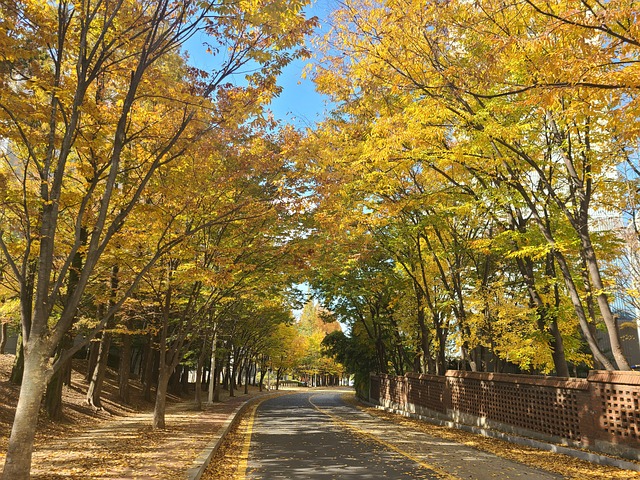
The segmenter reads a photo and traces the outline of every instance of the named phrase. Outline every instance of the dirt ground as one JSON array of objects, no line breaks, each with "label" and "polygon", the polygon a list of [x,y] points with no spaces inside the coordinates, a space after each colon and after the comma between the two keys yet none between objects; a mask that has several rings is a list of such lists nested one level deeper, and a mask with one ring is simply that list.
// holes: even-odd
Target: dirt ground
[{"label": "dirt ground", "polygon": [[[139,382],[131,381],[131,405],[123,405],[117,398],[117,384],[115,372],[109,369],[104,385],[103,410],[97,411],[86,403],[85,398],[88,383],[83,379],[86,368],[86,362],[74,359],[71,387],[63,387],[63,419],[58,422],[50,421],[42,411],[38,423],[37,443],[44,442],[52,438],[58,438],[62,433],[71,434],[114,418],[153,409],[153,404],[144,400]],[[19,386],[13,385],[9,379],[15,355],[3,354],[0,358],[0,455],[4,455],[13,419],[19,391]],[[176,401],[177,397],[172,397],[171,401]]]}]

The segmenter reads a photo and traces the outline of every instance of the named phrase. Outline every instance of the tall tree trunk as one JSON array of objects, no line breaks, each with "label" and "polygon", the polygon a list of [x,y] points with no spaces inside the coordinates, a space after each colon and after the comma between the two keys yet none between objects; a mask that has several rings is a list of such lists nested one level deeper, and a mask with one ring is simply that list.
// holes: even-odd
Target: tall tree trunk
[{"label": "tall tree trunk", "polygon": [[[525,281],[530,300],[531,306],[535,307],[538,318],[538,329],[543,333],[551,332],[552,338],[549,344],[557,377],[569,377],[569,371],[564,352],[564,345],[562,336],[558,328],[556,312],[560,305],[560,294],[558,285],[554,281],[553,294],[553,308],[547,303],[545,303],[537,287],[534,274],[534,264],[532,259],[528,257],[522,258],[518,257],[516,259],[519,270]],[[545,261],[545,273],[548,278],[553,279],[557,279],[553,254],[547,254]],[[549,288],[546,288],[542,291],[549,294]],[[515,219],[512,224],[515,228]],[[515,248],[519,248],[516,243]]]},{"label": "tall tree trunk", "polygon": [[236,376],[237,376],[236,386],[239,390],[242,385],[242,376],[244,372],[244,369],[247,368],[247,361],[243,358],[241,362],[238,363],[238,371]]},{"label": "tall tree trunk", "polygon": [[448,330],[441,324],[444,322],[442,313],[434,313],[433,318],[434,324],[436,327],[436,334],[438,342],[437,347],[436,370],[436,374],[441,376],[445,374],[446,370],[446,343],[448,335]]},{"label": "tall tree trunk", "polygon": [[[597,339],[597,321],[596,306],[594,301],[593,290],[589,274],[587,270],[586,264],[583,257],[582,262],[582,266],[581,273],[583,288],[585,292],[584,299],[584,303],[586,307],[586,313],[588,313],[589,325],[589,330],[592,336]],[[605,368],[605,367],[596,355],[592,353],[594,368],[599,370]]]},{"label": "tall tree trunk", "polygon": [[182,393],[188,394],[189,392],[189,377],[190,369],[185,365],[182,370],[181,379],[181,385]]},{"label": "tall tree trunk", "polygon": [[62,398],[63,384],[62,371],[57,371],[52,377],[50,381],[48,382],[45,395],[45,407],[48,417],[53,420],[61,420],[63,412]]},{"label": "tall tree trunk", "polygon": [[159,351],[159,363],[158,382],[154,409],[153,426],[154,429],[165,428],[165,420],[166,398],[169,382],[172,371],[167,366],[167,340],[169,324],[169,319],[171,306],[172,288],[170,282],[171,272],[169,269],[167,287],[162,317],[162,327],[160,332]]},{"label": "tall tree trunk", "polygon": [[[582,299],[574,280],[569,263],[560,249],[556,248],[557,244],[550,227],[547,223],[546,219],[542,218],[535,204],[522,185],[513,182],[512,185],[519,192],[533,214],[540,232],[544,237],[548,244],[553,247],[552,252],[562,276],[579,323],[584,338],[587,342],[596,361],[600,362],[607,370],[615,370],[613,363],[604,355],[591,331],[588,319],[584,309]],[[588,209],[584,211],[584,229],[586,229],[588,224]],[[580,228],[576,228],[577,233],[583,243],[582,247],[585,248],[583,235]],[[575,228],[575,219],[568,215],[569,219]],[[593,255],[594,265],[598,268]],[[511,174],[515,172],[507,167]],[[583,252],[583,259],[586,260],[586,256]],[[592,268],[587,264],[588,269]],[[566,205],[560,205],[561,208]],[[606,295],[604,299],[606,302]]]},{"label": "tall tree trunk", "polygon": [[217,350],[217,327],[214,327],[212,340],[211,344],[210,369],[209,367],[210,375],[208,389],[208,404],[212,404],[214,400],[214,393],[217,388],[218,378],[216,375],[217,373],[216,350]]},{"label": "tall tree trunk", "polygon": [[263,356],[263,361],[261,362],[260,369],[261,374],[260,376],[259,387],[259,391],[262,392],[263,391],[264,379],[266,373],[268,368]]},{"label": "tall tree trunk", "polygon": [[[101,342],[102,337],[103,333],[99,332],[94,339],[93,338],[89,344],[88,360],[87,369],[85,376],[85,379],[87,382],[91,382],[98,361]],[[105,307],[104,303],[99,303],[96,308],[96,318],[102,318],[105,313]]]},{"label": "tall tree trunk", "polygon": [[32,452],[40,406],[48,382],[47,373],[49,369],[49,356],[44,345],[33,342],[30,346],[30,350],[24,359],[24,376],[30,380],[22,383],[17,406],[7,449],[7,454],[2,476],[2,480],[28,480],[30,475]]},{"label": "tall tree trunk", "polygon": [[169,377],[168,389],[168,393],[171,393],[177,396],[181,395],[180,394],[180,375],[183,367],[179,364],[171,373]]},{"label": "tall tree trunk", "polygon": [[571,300],[583,334],[595,358],[608,370],[615,370],[615,366],[611,362],[602,352],[598,345],[596,340],[590,329],[589,322],[585,313],[579,293],[575,284],[568,264],[562,252],[556,249],[553,253],[559,268],[561,272]]},{"label": "tall tree trunk", "polygon": [[569,370],[564,351],[564,344],[561,333],[559,329],[555,314],[551,320],[550,328],[553,338],[551,342],[552,356],[557,376],[562,377],[570,377]]},{"label": "tall tree trunk", "polygon": [[168,385],[171,374],[168,370],[167,366],[162,364],[166,357],[161,350],[160,357],[161,365],[159,371],[158,383],[154,408],[153,425],[153,429],[164,429],[166,426],[165,416],[166,410],[166,400],[168,388]]},{"label": "tall tree trunk", "polygon": [[[564,343],[558,324],[558,317],[556,312],[551,317],[550,325],[549,327],[554,339],[551,341],[552,355],[557,376],[562,377],[570,377],[569,369],[565,354]],[[555,263],[552,255],[548,253],[546,261],[547,274],[552,278],[557,278],[555,267]],[[554,305],[554,309],[557,313],[561,303],[560,289],[557,282],[554,282],[553,291]]]},{"label": "tall tree trunk", "polygon": [[[53,375],[47,386],[45,396],[45,408],[50,419],[59,420],[63,417],[63,407],[62,396],[64,384],[70,385],[71,381],[72,358],[68,358],[58,369]],[[78,284],[79,278],[78,274],[82,268],[83,262],[83,255],[78,250],[74,255],[72,261],[72,269],[70,270],[67,285],[67,300],[72,296]],[[71,333],[67,332],[62,338],[56,352],[56,357],[54,363],[58,362],[60,357],[69,349],[73,346],[73,340]],[[81,234],[82,244],[86,244],[86,229],[83,228]]]},{"label": "tall tree trunk", "polygon": [[621,344],[617,322],[611,310],[604,283],[602,279],[601,273],[594,247],[593,246],[588,226],[589,222],[589,199],[586,195],[584,199],[581,203],[581,212],[577,221],[580,225],[576,229],[581,242],[581,254],[591,281],[593,292],[603,320],[606,326],[609,340],[613,356],[619,370],[631,370],[630,365],[625,356]]},{"label": "tall tree trunk", "polygon": [[[105,378],[112,337],[110,330],[114,326],[115,320],[115,315],[111,315],[107,321],[101,338],[97,361],[90,381],[86,398],[88,404],[97,409],[102,409],[101,400],[102,386]],[[115,304],[115,298],[117,294],[119,283],[118,275],[119,271],[118,265],[114,265],[111,270],[110,287],[110,297],[108,306],[110,310]]]},{"label": "tall tree trunk", "polygon": [[430,347],[431,341],[431,337],[429,329],[426,323],[425,316],[424,296],[420,284],[419,286],[415,280],[414,283],[414,292],[416,296],[417,305],[416,316],[420,332],[420,346],[422,351],[424,362],[427,366],[427,373],[433,373],[432,367]]},{"label": "tall tree trunk", "polygon": [[[159,348],[159,354],[158,383],[154,410],[153,429],[165,428],[166,400],[169,382],[179,364],[181,357],[178,353],[180,349],[181,343],[175,344],[169,349],[168,336],[172,297],[172,291],[171,278],[172,270],[170,265],[168,274],[167,289],[164,303],[162,319],[163,319],[160,335]],[[177,374],[179,387],[179,376]]]}]

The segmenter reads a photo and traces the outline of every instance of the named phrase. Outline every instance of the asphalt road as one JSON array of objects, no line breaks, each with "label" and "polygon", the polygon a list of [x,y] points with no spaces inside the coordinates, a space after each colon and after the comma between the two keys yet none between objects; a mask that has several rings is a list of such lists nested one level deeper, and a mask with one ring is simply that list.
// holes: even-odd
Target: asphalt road
[{"label": "asphalt road", "polygon": [[323,390],[285,395],[261,402],[254,416],[248,450],[246,478],[255,479],[452,479],[507,479],[552,480],[560,477],[459,444],[430,436],[368,414],[343,401],[344,391],[331,391]]}]

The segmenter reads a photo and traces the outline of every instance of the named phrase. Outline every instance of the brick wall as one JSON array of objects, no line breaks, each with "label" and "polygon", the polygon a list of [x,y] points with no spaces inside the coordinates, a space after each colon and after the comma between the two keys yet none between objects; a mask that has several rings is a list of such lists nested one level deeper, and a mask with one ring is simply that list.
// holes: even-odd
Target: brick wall
[{"label": "brick wall", "polygon": [[433,411],[437,412],[446,413],[446,409],[444,401],[446,380],[445,377],[440,376],[410,373],[406,375],[407,389],[407,401],[412,404],[419,405]]},{"label": "brick wall", "polygon": [[591,371],[587,379],[575,379],[507,374],[449,371],[443,376],[408,374],[402,378],[385,375],[372,376],[371,400],[379,404],[412,413],[429,414],[461,423],[493,428],[549,441],[587,448],[640,460],[640,372],[619,372]]}]

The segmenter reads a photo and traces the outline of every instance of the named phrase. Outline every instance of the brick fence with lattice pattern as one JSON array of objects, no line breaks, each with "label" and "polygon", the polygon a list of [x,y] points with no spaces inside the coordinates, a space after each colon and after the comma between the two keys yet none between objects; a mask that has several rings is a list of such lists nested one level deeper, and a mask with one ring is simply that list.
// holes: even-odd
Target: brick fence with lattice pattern
[{"label": "brick fence with lattice pattern", "polygon": [[505,431],[556,443],[579,447],[640,460],[640,372],[620,372],[592,371],[586,379],[456,371],[449,371],[443,376],[410,373],[404,376],[371,375],[370,400],[383,406],[404,412]]}]

